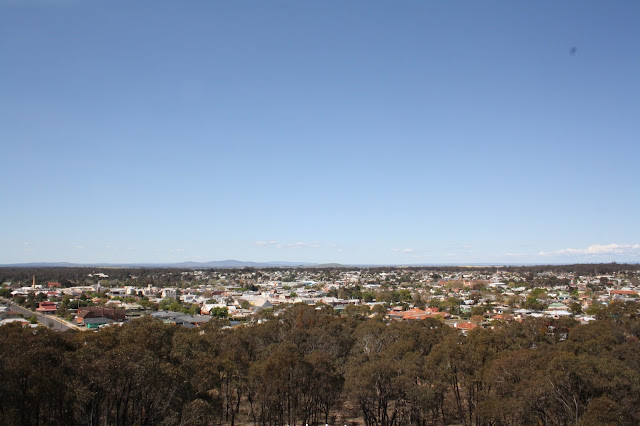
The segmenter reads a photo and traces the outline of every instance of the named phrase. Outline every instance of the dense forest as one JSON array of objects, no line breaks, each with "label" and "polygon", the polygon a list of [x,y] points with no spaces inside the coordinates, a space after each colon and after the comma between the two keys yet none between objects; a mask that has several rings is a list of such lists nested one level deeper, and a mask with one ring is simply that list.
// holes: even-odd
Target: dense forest
[{"label": "dense forest", "polygon": [[25,328],[12,324],[0,327],[0,425],[134,425],[295,424],[438,425],[443,424],[486,425],[561,424],[640,424],[640,327],[636,307],[622,306],[600,313],[601,320],[579,326],[574,320],[555,321],[535,319],[501,325],[493,329],[475,329],[466,337],[435,319],[388,324],[356,314],[342,316],[329,309],[297,305],[259,324],[230,328],[221,320],[200,329],[190,330],[147,318],[94,332],[57,333],[43,327]]}]

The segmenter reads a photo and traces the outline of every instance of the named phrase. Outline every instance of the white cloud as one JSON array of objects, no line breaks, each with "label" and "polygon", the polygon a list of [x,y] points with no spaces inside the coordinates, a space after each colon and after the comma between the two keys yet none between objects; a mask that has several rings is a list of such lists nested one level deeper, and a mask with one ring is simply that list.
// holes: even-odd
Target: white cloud
[{"label": "white cloud", "polygon": [[555,255],[590,255],[594,256],[615,254],[619,255],[623,254],[640,254],[640,244],[620,244],[612,243],[603,245],[599,244],[595,244],[585,248],[570,248],[549,252],[541,252],[538,254],[544,256]]},{"label": "white cloud", "polygon": [[273,246],[277,244],[277,241],[275,240],[271,240],[267,241],[258,241],[254,244],[260,247]]},{"label": "white cloud", "polygon": [[411,253],[415,252],[415,249],[409,248],[400,249],[398,248],[392,248],[391,250],[395,252],[406,253]]},{"label": "white cloud", "polygon": [[80,250],[85,249],[85,246],[81,245],[75,245],[71,247],[74,249]]}]

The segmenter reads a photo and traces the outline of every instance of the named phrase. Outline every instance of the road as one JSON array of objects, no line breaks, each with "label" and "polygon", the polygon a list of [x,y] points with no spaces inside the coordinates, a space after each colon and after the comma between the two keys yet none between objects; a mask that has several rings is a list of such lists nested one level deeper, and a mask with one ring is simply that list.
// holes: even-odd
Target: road
[{"label": "road", "polygon": [[78,330],[78,327],[52,315],[43,314],[29,310],[14,303],[6,299],[0,299],[0,302],[8,306],[12,310],[21,314],[27,319],[33,315],[35,315],[39,323],[56,331],[64,332],[71,329]]}]

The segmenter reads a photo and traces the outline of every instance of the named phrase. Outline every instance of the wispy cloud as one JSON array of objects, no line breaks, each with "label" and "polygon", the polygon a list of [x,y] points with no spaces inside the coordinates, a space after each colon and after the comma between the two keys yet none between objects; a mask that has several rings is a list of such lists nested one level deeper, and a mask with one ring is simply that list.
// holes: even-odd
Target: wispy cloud
[{"label": "wispy cloud", "polygon": [[77,250],[81,250],[85,249],[85,246],[81,245],[73,245],[72,248]]},{"label": "wispy cloud", "polygon": [[570,248],[548,252],[543,251],[538,254],[544,256],[555,255],[591,255],[595,256],[600,255],[609,255],[614,254],[619,255],[640,254],[640,244],[620,244],[612,243],[603,245],[599,244],[595,244],[585,248]]},{"label": "wispy cloud", "polygon": [[270,240],[268,241],[258,241],[254,243],[256,245],[260,247],[274,247],[280,249],[286,248],[287,249],[317,248],[321,246],[317,241],[311,242],[303,242],[285,243],[281,243],[276,240]]},{"label": "wispy cloud", "polygon": [[411,248],[406,248],[402,249],[396,248],[392,248],[391,251],[402,253],[414,253],[415,251],[415,249]]}]

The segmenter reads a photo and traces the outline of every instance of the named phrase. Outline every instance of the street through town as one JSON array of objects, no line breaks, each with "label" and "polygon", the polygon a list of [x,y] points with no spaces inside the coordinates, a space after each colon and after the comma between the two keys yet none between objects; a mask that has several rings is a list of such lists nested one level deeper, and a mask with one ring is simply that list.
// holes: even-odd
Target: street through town
[{"label": "street through town", "polygon": [[49,315],[43,314],[29,310],[5,299],[0,299],[3,303],[7,305],[10,309],[20,314],[24,315],[25,319],[29,318],[33,315],[35,315],[39,323],[56,331],[63,332],[72,329],[78,329],[78,328],[56,317]]}]

